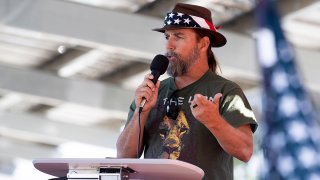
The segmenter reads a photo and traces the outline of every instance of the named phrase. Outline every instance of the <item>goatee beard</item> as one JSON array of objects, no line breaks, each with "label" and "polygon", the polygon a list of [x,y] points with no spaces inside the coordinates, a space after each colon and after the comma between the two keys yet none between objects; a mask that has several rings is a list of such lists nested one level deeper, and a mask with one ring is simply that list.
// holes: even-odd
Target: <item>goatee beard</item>
[{"label": "goatee beard", "polygon": [[173,61],[169,61],[169,64],[167,70],[167,74],[172,77],[175,77],[183,75],[187,73],[191,66],[195,64],[198,60],[199,56],[199,50],[195,47],[191,53],[189,54],[188,58],[181,58],[183,57],[179,54],[174,52],[167,52],[166,55],[168,57],[173,57],[176,59]]}]

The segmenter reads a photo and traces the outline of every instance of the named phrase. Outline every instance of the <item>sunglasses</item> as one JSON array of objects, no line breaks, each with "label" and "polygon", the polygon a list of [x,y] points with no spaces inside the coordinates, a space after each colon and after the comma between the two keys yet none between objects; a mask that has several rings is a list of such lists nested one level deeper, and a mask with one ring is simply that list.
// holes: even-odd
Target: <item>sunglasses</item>
[{"label": "sunglasses", "polygon": [[175,94],[174,92],[168,99],[166,102],[165,109],[166,107],[166,116],[170,118],[171,119],[176,120],[180,110],[179,107],[178,103],[178,99]]}]

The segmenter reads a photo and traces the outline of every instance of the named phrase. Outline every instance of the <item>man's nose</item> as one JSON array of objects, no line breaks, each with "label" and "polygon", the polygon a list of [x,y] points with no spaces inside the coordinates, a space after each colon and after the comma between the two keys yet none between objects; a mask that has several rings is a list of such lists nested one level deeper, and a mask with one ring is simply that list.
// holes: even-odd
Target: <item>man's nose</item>
[{"label": "man's nose", "polygon": [[166,45],[166,49],[169,50],[174,50],[175,48],[175,44],[174,39],[169,37],[167,40]]}]

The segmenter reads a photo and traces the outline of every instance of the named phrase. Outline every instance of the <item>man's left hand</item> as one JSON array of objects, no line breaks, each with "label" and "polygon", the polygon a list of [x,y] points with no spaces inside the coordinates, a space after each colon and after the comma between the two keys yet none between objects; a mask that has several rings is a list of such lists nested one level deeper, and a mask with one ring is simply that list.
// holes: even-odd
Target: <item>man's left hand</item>
[{"label": "man's left hand", "polygon": [[219,109],[219,101],[222,95],[221,93],[217,93],[214,97],[213,101],[209,101],[206,97],[200,94],[195,94],[194,96],[194,100],[192,101],[190,106],[191,110],[192,113],[195,118],[202,123],[202,124],[207,125],[214,122],[215,118],[215,117],[220,116]]}]

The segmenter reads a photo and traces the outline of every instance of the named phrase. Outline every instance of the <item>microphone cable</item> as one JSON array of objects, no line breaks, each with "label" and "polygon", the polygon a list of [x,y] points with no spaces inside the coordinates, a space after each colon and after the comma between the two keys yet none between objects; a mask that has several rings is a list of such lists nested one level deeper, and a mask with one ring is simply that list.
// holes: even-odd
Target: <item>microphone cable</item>
[{"label": "microphone cable", "polygon": [[137,157],[139,160],[140,145],[141,131],[141,114],[143,107],[139,107],[138,118],[138,132],[139,130],[138,136],[138,140],[137,153]]}]

